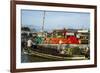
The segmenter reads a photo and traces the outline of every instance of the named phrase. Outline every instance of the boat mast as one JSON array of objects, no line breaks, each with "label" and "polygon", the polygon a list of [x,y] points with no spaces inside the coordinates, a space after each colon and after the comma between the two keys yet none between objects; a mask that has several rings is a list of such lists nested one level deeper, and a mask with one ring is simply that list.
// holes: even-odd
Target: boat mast
[{"label": "boat mast", "polygon": [[44,10],[43,19],[42,30],[42,37],[44,32],[44,28],[45,18],[45,12]]}]

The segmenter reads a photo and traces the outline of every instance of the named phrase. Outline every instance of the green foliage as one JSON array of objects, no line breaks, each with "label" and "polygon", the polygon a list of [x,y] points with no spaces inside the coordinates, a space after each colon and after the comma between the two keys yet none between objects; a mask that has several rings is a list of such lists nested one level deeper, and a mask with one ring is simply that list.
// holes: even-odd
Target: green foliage
[{"label": "green foliage", "polygon": [[38,35],[35,39],[35,43],[37,44],[41,44],[43,40],[42,37],[38,37]]},{"label": "green foliage", "polygon": [[74,47],[72,48],[66,48],[65,50],[67,55],[71,56],[76,55],[81,55],[81,49],[78,47]]},{"label": "green foliage", "polygon": [[81,55],[81,49],[79,47],[75,47],[72,49],[73,55]]},{"label": "green foliage", "polygon": [[72,53],[72,48],[66,48],[65,50],[67,55],[72,56],[73,52]]},{"label": "green foliage", "polygon": [[21,30],[26,31],[30,31],[30,28],[28,27],[21,27]]}]

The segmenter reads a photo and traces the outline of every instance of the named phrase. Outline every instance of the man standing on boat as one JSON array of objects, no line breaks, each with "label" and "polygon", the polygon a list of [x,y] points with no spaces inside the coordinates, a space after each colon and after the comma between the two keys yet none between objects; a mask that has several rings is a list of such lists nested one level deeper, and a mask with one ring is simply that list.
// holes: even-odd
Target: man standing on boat
[{"label": "man standing on boat", "polygon": [[58,53],[61,53],[62,47],[62,45],[63,41],[61,40],[59,40],[58,48],[56,49],[60,52]]},{"label": "man standing on boat", "polygon": [[27,47],[30,48],[32,47],[32,42],[33,44],[32,39],[31,37],[30,39],[28,39],[27,43]]},{"label": "man standing on boat", "polygon": [[29,53],[30,51],[31,47],[32,49],[32,45],[33,43],[32,38],[29,38],[27,41],[27,49]]},{"label": "man standing on boat", "polygon": [[28,39],[27,44],[28,52],[31,52],[31,50],[38,48],[36,47],[35,38],[30,37],[32,38]]}]

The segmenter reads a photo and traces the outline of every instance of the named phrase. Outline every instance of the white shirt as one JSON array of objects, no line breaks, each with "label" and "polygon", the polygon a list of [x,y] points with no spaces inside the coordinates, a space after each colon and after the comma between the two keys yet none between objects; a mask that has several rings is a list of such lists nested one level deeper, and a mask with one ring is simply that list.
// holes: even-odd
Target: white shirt
[{"label": "white shirt", "polygon": [[27,42],[27,47],[31,47],[32,45],[32,40],[29,39]]}]

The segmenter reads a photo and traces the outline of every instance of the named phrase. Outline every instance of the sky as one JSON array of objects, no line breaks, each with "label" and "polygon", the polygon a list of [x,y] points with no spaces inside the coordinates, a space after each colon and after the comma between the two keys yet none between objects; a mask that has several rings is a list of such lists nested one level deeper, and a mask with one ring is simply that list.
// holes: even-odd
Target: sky
[{"label": "sky", "polygon": [[51,31],[55,29],[65,29],[63,28],[70,29],[89,29],[90,27],[90,13],[86,13],[85,11],[85,13],[81,12],[70,12],[56,11],[46,11],[32,10],[21,10],[21,22],[22,26],[31,26],[29,27],[36,29],[34,30],[41,31],[42,29],[43,21],[44,11],[45,13],[44,27],[44,31]]}]

